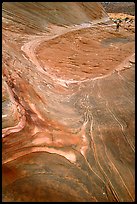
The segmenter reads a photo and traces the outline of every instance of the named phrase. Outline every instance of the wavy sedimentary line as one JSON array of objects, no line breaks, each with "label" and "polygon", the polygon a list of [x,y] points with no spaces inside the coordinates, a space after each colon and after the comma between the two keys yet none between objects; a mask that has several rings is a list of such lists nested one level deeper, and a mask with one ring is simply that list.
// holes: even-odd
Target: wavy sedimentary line
[{"label": "wavy sedimentary line", "polygon": [[[119,201],[119,198],[116,191],[115,190],[115,189],[112,183],[107,175],[103,169],[100,163],[98,158],[97,153],[95,146],[96,146],[95,143],[94,141],[94,143],[94,151],[96,160],[99,166],[101,171],[107,180],[109,184],[110,185],[112,190],[113,190],[113,194],[116,200]],[[98,129],[100,133],[100,129],[98,125]],[[94,139],[93,135],[92,138],[93,142],[94,140]]]},{"label": "wavy sedimentary line", "polygon": [[[103,180],[93,169],[89,163],[86,157],[84,156],[83,156],[86,162],[86,163],[88,166],[91,172],[93,172],[94,175],[97,176],[98,179],[105,185],[108,190],[109,191],[110,191],[108,187],[106,185],[106,181]],[[89,175],[88,174],[88,176],[89,176]]]},{"label": "wavy sedimentary line", "polygon": [[[81,130],[84,135],[83,136],[84,141],[85,140],[86,144],[87,145],[83,147],[85,148],[83,153],[83,149],[81,148],[80,147],[80,152],[84,158],[88,166],[91,171],[92,172],[96,175],[99,180],[105,184],[105,180],[102,179],[93,169],[88,161],[86,157],[86,151],[89,146],[89,144],[87,143],[89,143],[86,137],[85,131],[86,127],[86,126],[89,122],[88,117],[89,117],[87,113],[86,114],[86,118],[82,126]],[[94,140],[91,141],[94,143]],[[84,134],[83,132],[84,130]],[[107,186],[106,188],[108,188]]]},{"label": "wavy sedimentary line", "polygon": [[[101,165],[98,159],[96,151],[95,144],[93,137],[92,135],[92,140],[94,152],[94,156],[101,171],[107,180],[107,185],[109,185],[105,187],[110,191],[111,189],[112,194],[117,201],[119,201],[119,198],[115,190],[113,185],[112,184],[110,180],[106,174],[101,166]],[[106,181],[101,178],[98,174],[93,171],[98,177],[99,178],[100,178],[102,182],[106,185]],[[91,166],[87,160],[86,160],[91,170],[92,170]]]},{"label": "wavy sedimentary line", "polygon": [[110,184],[109,182],[108,184],[109,188],[112,194],[118,203],[119,202],[120,202],[119,198],[117,194]]},{"label": "wavy sedimentary line", "polygon": [[[119,200],[118,196],[115,190],[113,185],[112,184],[110,180],[104,171],[99,161],[98,160],[96,150],[95,144],[93,136],[91,136],[91,142],[92,140],[93,146],[94,153],[93,153],[100,168],[105,176],[108,180],[108,182],[109,182],[111,186],[111,190],[113,191],[113,194],[116,200]],[[103,181],[98,174],[95,173],[92,169],[90,165],[85,156],[84,157],[85,159],[89,166],[89,167],[91,170],[92,171]],[[93,116],[90,112],[90,115],[92,115],[91,130],[91,135],[92,135],[93,120]],[[127,190],[131,198],[133,199],[133,198],[128,189],[127,188],[126,186],[126,188]],[[98,78],[94,79],[95,80],[101,78],[105,78],[103,77],[98,77],[100,78],[96,77]],[[100,91],[98,94],[99,94],[102,99],[102,97]],[[123,180],[122,178],[122,182],[125,182]],[[99,81],[100,80],[96,81],[99,82]],[[125,186],[125,183],[124,184]]]},{"label": "wavy sedimentary line", "polygon": [[[95,158],[96,162],[97,160],[96,149],[94,140],[93,135],[93,130],[92,132],[93,128],[93,124],[94,122],[93,118],[93,114],[91,114],[92,119],[91,120],[90,132],[92,147],[93,145],[93,154]],[[105,185],[105,180],[102,179],[98,174],[94,172],[99,178],[100,180],[101,178],[101,180]],[[87,160],[86,158],[85,158],[90,168],[91,169],[92,169],[90,164]]]},{"label": "wavy sedimentary line", "polygon": [[18,158],[31,153],[34,152],[43,152],[54,153],[60,155],[64,157],[72,163],[75,163],[76,161],[76,156],[73,152],[73,151],[64,152],[64,151],[53,148],[45,147],[25,147],[21,149],[20,152],[16,152],[12,158],[5,159],[3,163],[4,164],[5,164]]},{"label": "wavy sedimentary line", "polygon": [[[104,99],[101,95],[100,93],[100,95],[102,98],[103,99],[106,101],[106,106],[108,111],[109,111],[113,118],[114,118],[121,128],[123,134],[125,137],[123,138],[127,140],[126,141],[130,146],[134,153],[134,151],[135,151],[133,147],[128,140],[124,132],[124,128],[122,124],[120,122],[116,117],[113,112],[109,109],[108,105],[108,101]],[[109,160],[116,171],[119,175],[119,176],[125,187],[128,193],[132,200],[134,200],[131,194],[124,181],[119,172],[114,164],[109,158],[107,154],[106,147],[105,148],[106,154]],[[102,141],[104,144],[103,140],[102,138]],[[100,86],[99,87],[100,89]],[[102,137],[102,134],[101,135]],[[105,144],[104,145],[105,147]]]},{"label": "wavy sedimentary line", "polygon": [[[86,156],[86,152],[89,146],[89,144],[88,140],[86,136],[86,127],[89,122],[88,116],[88,112],[85,113],[86,114],[84,123],[83,124],[81,128],[81,131],[78,133],[80,134],[82,139],[82,143],[85,143],[81,145],[83,146],[80,148],[80,152],[84,158],[88,166],[93,173],[105,184],[105,182],[91,167],[91,166],[87,160]],[[88,107],[87,110],[88,111]]]},{"label": "wavy sedimentary line", "polygon": [[[103,180],[93,169],[85,156],[83,156],[86,162],[86,163],[88,166],[91,172],[93,172],[102,183],[106,185],[106,181]],[[105,187],[108,188],[107,186]],[[88,176],[89,176],[89,175],[88,174]],[[109,190],[110,189],[108,189],[108,190]]]},{"label": "wavy sedimentary line", "polygon": [[126,143],[127,141],[133,151],[134,153],[135,151],[135,150],[131,143],[129,142],[124,132],[124,128],[122,124],[120,122],[116,117],[113,112],[109,109],[108,102],[107,100],[106,105],[108,110],[111,114],[113,117],[117,122],[121,128],[123,134],[126,140]]},{"label": "wavy sedimentary line", "polygon": [[124,132],[124,127],[123,126],[114,114],[110,109],[108,105],[108,101],[103,97],[102,98],[101,91],[100,84],[98,80],[98,86],[100,91],[98,92],[101,94],[99,94],[102,99],[105,100],[107,110],[109,111],[111,116],[113,117],[120,127],[121,131],[122,131],[122,135],[124,135],[124,138],[127,143],[128,143],[134,153],[135,151],[134,146],[132,146],[132,145],[129,141]]},{"label": "wavy sedimentary line", "polygon": [[[106,174],[101,166],[101,165],[98,159],[96,151],[96,146],[94,141],[93,132],[92,134],[93,122],[93,115],[90,111],[90,116],[92,116],[91,124],[90,128],[91,142],[93,146],[93,153],[96,161],[99,166],[99,167],[101,171],[105,176],[105,177],[109,183],[110,187],[111,185],[111,189],[113,192],[114,193],[112,193],[116,200],[119,201],[118,195],[117,194],[115,190],[113,185],[112,184],[110,180]],[[106,181],[97,174],[93,169],[88,161],[86,157],[86,155],[83,155],[86,162],[88,166],[93,173],[106,185],[106,183]],[[88,118],[84,124],[88,124],[86,122],[88,121]],[[107,190],[108,189],[109,192],[110,190],[107,186],[106,186]],[[85,117],[88,117],[88,113],[86,113],[87,116]]]},{"label": "wavy sedimentary line", "polygon": [[108,110],[111,114],[113,117],[117,122],[121,128],[122,134],[123,132],[124,137],[126,140],[126,141],[129,145],[133,151],[134,153],[135,151],[134,146],[132,146],[132,145],[129,141],[124,132],[124,128],[122,124],[120,122],[116,117],[113,112],[109,109],[108,102],[107,100],[106,105]]},{"label": "wavy sedimentary line", "polygon": [[103,144],[104,146],[106,155],[108,159],[111,163],[113,167],[116,171],[119,176],[127,191],[132,200],[134,200],[130,192],[123,179],[118,170],[114,164],[110,158],[109,160],[109,157],[107,153],[106,146],[103,140],[102,135],[100,129],[99,127],[99,129],[100,135],[102,139]]},{"label": "wavy sedimentary line", "polygon": [[[83,155],[85,159],[88,164],[88,165],[93,172],[97,175],[99,179],[101,179],[101,181],[105,183],[104,179],[103,181],[101,178],[97,173],[95,173],[93,169],[92,169],[90,164],[87,160],[86,155]],[[96,152],[95,147],[95,143],[93,137],[93,135],[91,138],[91,141],[93,145],[93,153],[96,160],[96,155],[95,150]],[[86,119],[85,123],[86,125],[89,121],[88,120],[88,114],[86,111]],[[92,116],[92,120],[90,129],[92,129],[93,125],[93,117],[92,113],[89,114]],[[91,134],[92,135],[92,132]]]},{"label": "wavy sedimentary line", "polygon": [[83,125],[82,125],[80,133],[82,140],[82,147],[80,149],[81,154],[85,157],[86,156],[86,152],[88,149],[88,143],[86,135],[86,128],[88,121],[84,121]]}]

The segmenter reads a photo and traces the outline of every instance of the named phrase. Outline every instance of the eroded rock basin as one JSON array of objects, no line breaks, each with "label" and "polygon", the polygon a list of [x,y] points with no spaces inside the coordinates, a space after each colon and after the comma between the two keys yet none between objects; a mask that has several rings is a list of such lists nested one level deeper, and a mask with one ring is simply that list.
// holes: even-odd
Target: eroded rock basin
[{"label": "eroded rock basin", "polygon": [[[131,34],[129,38],[127,33],[121,34],[116,32],[112,28],[107,25],[96,26],[98,27],[83,28],[79,30],[73,31],[63,35],[56,37],[53,39],[41,43],[35,50],[36,55],[38,60],[40,64],[44,70],[48,70],[50,73],[63,79],[67,79],[80,80],[88,78],[98,77],[99,76],[108,74],[114,70],[116,66],[124,60],[131,54],[134,52],[134,34]],[[53,55],[52,53],[54,49],[57,52]],[[103,28],[103,34],[101,33]]]},{"label": "eroded rock basin", "polygon": [[[50,32],[42,31],[37,26],[28,33],[23,29],[25,25],[11,22],[4,14],[3,29],[3,112],[3,136],[2,140],[3,176],[2,182],[3,190],[3,201],[33,201],[37,202],[44,201],[79,201],[102,202],[134,201],[135,192],[134,181],[135,172],[134,169],[135,144],[134,137],[134,116],[135,78],[134,33],[125,31],[123,28],[117,33],[113,24],[109,20],[106,24],[107,13],[106,15],[103,10],[103,18],[99,17],[100,19],[91,23],[82,23],[78,25],[61,26],[50,23],[48,28]],[[91,9],[95,10],[96,3],[92,4]],[[102,7],[97,6],[100,11],[101,16]],[[84,13],[82,18],[88,19]],[[18,28],[17,34],[13,28]],[[81,11],[77,5],[77,10]],[[121,39],[127,39],[126,42]],[[31,33],[32,30],[36,32]]]}]

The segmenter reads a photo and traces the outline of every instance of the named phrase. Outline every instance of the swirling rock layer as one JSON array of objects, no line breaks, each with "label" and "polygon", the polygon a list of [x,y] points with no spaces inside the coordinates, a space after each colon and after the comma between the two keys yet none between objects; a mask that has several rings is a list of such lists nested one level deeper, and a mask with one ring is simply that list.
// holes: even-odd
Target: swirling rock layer
[{"label": "swirling rock layer", "polygon": [[3,67],[2,90],[3,97],[2,116],[3,133],[2,144],[2,155],[3,161],[2,165],[3,173],[2,185],[3,201],[70,201],[97,202],[134,201],[134,153],[135,149],[134,140],[134,73],[135,66],[134,51],[134,32],[125,31],[121,27],[120,32],[116,32],[114,26],[110,21],[102,6],[98,3],[46,3],[3,3],[2,38]]}]

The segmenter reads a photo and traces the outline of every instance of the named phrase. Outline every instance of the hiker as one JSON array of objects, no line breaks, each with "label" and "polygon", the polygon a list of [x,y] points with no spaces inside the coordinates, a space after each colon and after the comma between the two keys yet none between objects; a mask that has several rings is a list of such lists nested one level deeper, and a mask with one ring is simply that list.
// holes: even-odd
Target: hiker
[{"label": "hiker", "polygon": [[121,22],[117,22],[116,27],[116,31],[119,31],[120,23]]}]

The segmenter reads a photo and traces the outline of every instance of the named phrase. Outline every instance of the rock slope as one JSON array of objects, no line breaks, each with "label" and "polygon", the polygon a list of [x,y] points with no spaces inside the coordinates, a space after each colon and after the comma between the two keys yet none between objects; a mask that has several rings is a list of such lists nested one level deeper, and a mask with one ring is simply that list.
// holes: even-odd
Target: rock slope
[{"label": "rock slope", "polygon": [[115,32],[115,27],[109,19],[100,3],[62,3],[48,2],[36,3],[9,3],[3,2],[2,35],[2,67],[2,124],[3,128],[2,145],[2,191],[3,201],[33,201],[37,202],[44,201],[58,201],[107,202],[134,201],[135,192],[134,181],[135,172],[134,167],[135,146],[134,141],[134,84],[135,57],[134,52],[134,33],[120,28],[119,32]]}]

